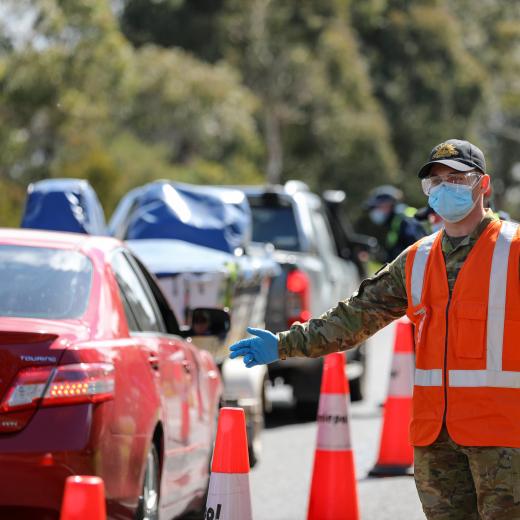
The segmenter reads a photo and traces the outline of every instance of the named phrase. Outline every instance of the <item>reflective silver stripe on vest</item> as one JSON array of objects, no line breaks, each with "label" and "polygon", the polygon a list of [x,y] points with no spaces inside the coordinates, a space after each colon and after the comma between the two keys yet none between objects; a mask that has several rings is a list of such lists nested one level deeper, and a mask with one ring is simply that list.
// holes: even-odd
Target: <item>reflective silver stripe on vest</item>
[{"label": "reflective silver stripe on vest", "polygon": [[520,388],[520,372],[512,371],[502,371],[503,338],[504,332],[505,308],[509,255],[512,241],[516,234],[519,224],[503,221],[494,249],[491,266],[488,302],[486,350],[486,370],[449,370],[449,386],[454,387],[484,387],[507,388]]},{"label": "reflective silver stripe on vest", "polygon": [[[426,267],[429,256],[434,242],[439,232],[439,231],[422,239],[417,249],[412,268],[411,279],[411,297],[413,306],[419,305],[421,301]],[[415,379],[414,384],[417,386],[442,386],[442,369],[436,369],[426,370],[422,369],[415,369]]]},{"label": "reflective silver stripe on vest", "polygon": [[430,235],[421,240],[416,252],[412,268],[411,279],[411,292],[413,306],[417,306],[421,301],[424,280],[424,276],[427,262],[431,249],[439,231]]},{"label": "reflective silver stripe on vest", "polygon": [[520,372],[506,371],[480,370],[449,370],[449,387],[484,387],[507,388],[520,388]]},{"label": "reflective silver stripe on vest", "polygon": [[486,369],[494,371],[502,371],[503,334],[504,330],[505,306],[509,254],[512,241],[516,233],[517,225],[510,222],[503,221],[501,228],[493,253],[490,277],[490,281],[488,303],[487,326],[487,362]]},{"label": "reflective silver stripe on vest", "polygon": [[427,386],[429,387],[434,386],[442,386],[442,369],[430,369],[432,370],[415,369],[415,386]]}]

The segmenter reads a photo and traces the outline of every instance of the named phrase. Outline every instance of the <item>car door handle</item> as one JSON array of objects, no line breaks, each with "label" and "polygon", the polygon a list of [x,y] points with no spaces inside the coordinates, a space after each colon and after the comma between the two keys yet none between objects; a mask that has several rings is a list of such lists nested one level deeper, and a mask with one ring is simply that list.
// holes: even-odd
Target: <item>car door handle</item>
[{"label": "car door handle", "polygon": [[159,358],[158,356],[154,354],[150,354],[148,358],[149,363],[152,369],[155,370],[159,370],[160,367]]}]

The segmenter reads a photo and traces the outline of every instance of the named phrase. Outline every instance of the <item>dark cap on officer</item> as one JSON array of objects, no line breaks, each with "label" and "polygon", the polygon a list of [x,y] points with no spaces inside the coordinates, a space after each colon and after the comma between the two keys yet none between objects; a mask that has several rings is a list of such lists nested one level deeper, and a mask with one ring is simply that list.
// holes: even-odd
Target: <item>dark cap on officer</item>
[{"label": "dark cap on officer", "polygon": [[431,167],[435,164],[443,164],[452,168],[460,172],[465,172],[477,169],[484,174],[486,173],[486,165],[483,152],[476,146],[466,140],[450,139],[435,146],[431,151],[428,162],[422,166],[418,174],[419,178],[424,178],[429,174]]}]

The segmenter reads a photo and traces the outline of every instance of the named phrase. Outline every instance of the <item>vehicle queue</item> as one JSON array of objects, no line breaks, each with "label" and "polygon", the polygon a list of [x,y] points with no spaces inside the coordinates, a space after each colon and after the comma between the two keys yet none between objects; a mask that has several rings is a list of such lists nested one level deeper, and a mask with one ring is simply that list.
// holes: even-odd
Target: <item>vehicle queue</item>
[{"label": "vehicle queue", "polygon": [[[296,294],[281,311],[295,313],[295,305],[308,305],[275,257],[288,246],[259,238],[260,217],[252,213],[246,194],[239,188],[205,187],[159,181],[130,192],[119,205],[108,228],[96,193],[85,180],[51,179],[30,185],[21,230],[0,230],[0,332],[0,354],[4,360],[0,368],[0,459],[9,472],[0,473],[0,513],[15,518],[58,518],[65,478],[74,474],[96,475],[104,479],[108,518],[172,518],[191,511],[198,518],[204,506],[218,407],[223,404],[243,407],[246,413],[250,464],[261,457],[260,435],[265,413],[269,411],[269,370],[264,366],[252,371],[227,356],[227,345],[247,335],[246,328],[277,319],[268,303],[280,282]],[[334,239],[324,208],[317,206],[315,217],[321,216],[320,241],[330,240],[328,265],[330,270]],[[351,286],[358,282],[359,261],[337,256],[334,261],[343,263]],[[310,243],[309,250],[319,259],[320,243]],[[22,490],[28,485],[39,492],[27,496]],[[297,226],[292,240],[303,242]],[[294,257],[298,251],[292,246],[287,249]]]}]

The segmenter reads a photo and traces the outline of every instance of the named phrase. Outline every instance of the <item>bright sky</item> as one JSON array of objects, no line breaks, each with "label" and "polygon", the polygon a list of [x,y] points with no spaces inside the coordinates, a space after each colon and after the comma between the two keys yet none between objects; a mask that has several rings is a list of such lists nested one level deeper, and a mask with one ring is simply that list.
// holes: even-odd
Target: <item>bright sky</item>
[{"label": "bright sky", "polygon": [[6,2],[4,4],[0,3],[0,25],[2,32],[4,32],[13,43],[14,47],[20,47],[25,45],[31,37],[31,30],[35,17],[35,13],[29,10],[13,9],[12,5],[7,5],[10,3]]}]

